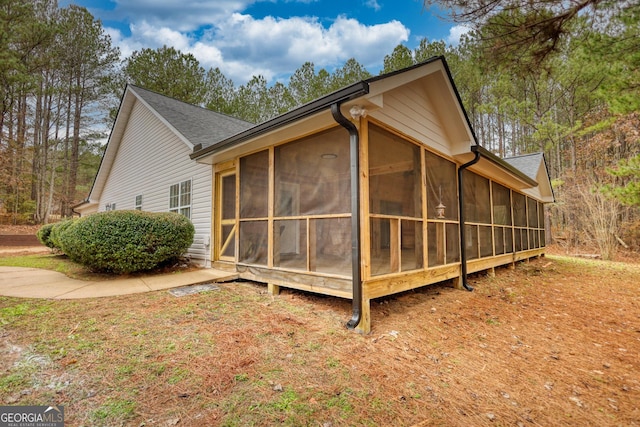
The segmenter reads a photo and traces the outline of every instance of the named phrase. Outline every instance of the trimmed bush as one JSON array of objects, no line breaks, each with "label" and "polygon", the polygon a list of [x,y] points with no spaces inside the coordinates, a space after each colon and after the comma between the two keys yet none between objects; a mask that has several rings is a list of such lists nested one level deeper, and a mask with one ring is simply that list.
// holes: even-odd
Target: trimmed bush
[{"label": "trimmed bush", "polygon": [[181,256],[192,244],[195,230],[192,223],[185,216],[174,213],[155,213],[134,210],[130,211],[114,211],[97,213],[75,220],[58,235],[63,252],[73,260],[94,270],[121,274],[152,269],[167,260]]},{"label": "trimmed bush", "polygon": [[51,224],[46,224],[39,228],[36,234],[37,237],[42,244],[52,249],[56,248],[54,244],[51,240],[51,236],[52,230],[56,223],[49,223]]},{"label": "trimmed bush", "polygon": [[50,233],[49,239],[53,246],[51,247],[62,251],[62,248],[60,240],[60,235],[77,219],[69,219],[54,224],[52,229]]}]

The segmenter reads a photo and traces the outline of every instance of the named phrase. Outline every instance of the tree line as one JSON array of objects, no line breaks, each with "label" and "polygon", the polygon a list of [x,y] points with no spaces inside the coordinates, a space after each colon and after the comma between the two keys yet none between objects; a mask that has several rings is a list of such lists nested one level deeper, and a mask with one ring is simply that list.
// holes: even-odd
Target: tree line
[{"label": "tree line", "polygon": [[54,1],[33,1],[10,0],[0,5],[0,81],[1,110],[0,119],[0,208],[9,214],[13,221],[28,219],[38,223],[45,222],[53,211],[66,216],[71,215],[71,207],[78,199],[78,190],[86,192],[96,165],[94,157],[99,156],[99,149],[92,142],[91,128],[102,117],[102,102],[109,91],[109,83],[117,63],[120,52],[111,43],[102,26],[86,9],[71,5],[60,9]]},{"label": "tree line", "polygon": [[[545,153],[557,203],[549,211],[557,238],[568,245],[595,244],[604,255],[621,245],[640,245],[638,181],[640,111],[640,8],[636,1],[584,0],[580,2],[493,0],[474,1],[475,9],[463,0],[424,1],[454,7],[452,19],[473,27],[456,46],[423,38],[414,50],[400,44],[383,58],[383,74],[444,54],[480,144],[503,158],[539,151]],[[0,124],[0,209],[14,221],[47,222],[52,214],[71,216],[72,206],[87,195],[101,157],[100,137],[92,129],[112,123],[126,82],[252,122],[259,123],[347,85],[373,75],[353,58],[335,70],[319,69],[311,62],[303,63],[286,81],[269,85],[264,76],[253,76],[247,83],[237,86],[217,68],[205,70],[193,55],[168,46],[141,49],[123,60],[102,26],[86,9],[73,5],[60,9],[55,2],[9,0],[0,7],[0,89],[2,97]]]}]

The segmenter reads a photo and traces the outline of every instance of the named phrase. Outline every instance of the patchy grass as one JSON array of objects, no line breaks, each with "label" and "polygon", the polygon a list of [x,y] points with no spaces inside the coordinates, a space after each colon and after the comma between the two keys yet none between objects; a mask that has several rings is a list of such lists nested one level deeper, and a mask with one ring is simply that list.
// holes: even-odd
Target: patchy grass
[{"label": "patchy grass", "polygon": [[91,421],[93,425],[113,425],[114,422],[123,423],[134,417],[136,405],[134,401],[128,400],[115,400],[112,399],[108,400],[91,414]]},{"label": "patchy grass", "polygon": [[458,291],[443,283],[372,302],[372,334],[363,336],[343,328],[350,315],[351,301],[286,290],[278,298],[269,296],[264,285],[248,283],[221,283],[220,290],[177,298],[162,292],[99,299],[54,301],[0,298],[0,403],[13,405],[64,404],[67,425],[294,426],[383,426],[596,425],[605,426],[640,425],[640,359],[640,298],[637,291],[640,269],[635,265],[553,256],[497,270],[496,277],[470,276],[475,292]]},{"label": "patchy grass", "polygon": [[70,277],[82,279],[82,278],[91,277],[91,273],[87,269],[80,265],[73,262],[63,255],[49,254],[35,254],[33,255],[23,255],[4,257],[0,257],[0,266],[5,266],[46,269],[56,271],[64,274]]},{"label": "patchy grass", "polygon": [[5,256],[0,256],[0,266],[20,267],[29,268],[38,268],[56,271],[74,279],[90,281],[100,281],[109,280],[126,277],[134,277],[143,275],[167,273],[174,273],[178,274],[183,271],[188,271],[197,267],[180,262],[179,265],[173,264],[162,265],[154,270],[143,272],[122,275],[103,273],[97,273],[92,271],[88,268],[71,260],[65,254],[33,254],[27,255],[23,254],[11,255]]}]

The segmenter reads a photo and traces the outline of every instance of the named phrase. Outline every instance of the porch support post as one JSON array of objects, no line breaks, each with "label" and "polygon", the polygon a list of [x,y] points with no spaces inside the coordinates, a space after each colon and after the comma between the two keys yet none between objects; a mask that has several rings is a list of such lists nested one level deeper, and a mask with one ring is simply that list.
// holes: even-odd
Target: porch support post
[{"label": "porch support post", "polygon": [[272,295],[279,295],[280,291],[280,286],[276,285],[272,283],[268,283],[267,286],[268,293]]}]

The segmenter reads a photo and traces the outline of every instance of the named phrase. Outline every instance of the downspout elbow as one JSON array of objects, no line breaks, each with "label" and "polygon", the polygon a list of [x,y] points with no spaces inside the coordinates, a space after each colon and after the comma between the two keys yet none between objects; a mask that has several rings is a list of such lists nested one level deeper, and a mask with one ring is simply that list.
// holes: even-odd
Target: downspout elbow
[{"label": "downspout elbow", "polygon": [[462,165],[458,169],[458,190],[459,196],[458,200],[459,204],[460,228],[460,249],[461,271],[461,281],[463,288],[470,292],[475,289],[467,283],[467,262],[466,249],[465,226],[464,203],[464,196],[463,173],[464,170],[478,162],[481,156],[478,145],[472,145],[471,150],[474,154],[474,158],[470,161]]},{"label": "downspout elbow", "polygon": [[356,328],[359,324],[362,318],[362,284],[360,266],[361,251],[360,242],[360,203],[359,192],[360,188],[359,181],[359,135],[358,128],[341,113],[340,108],[340,103],[337,102],[331,105],[331,112],[335,121],[349,132],[350,140],[350,163],[351,195],[351,244],[352,266],[352,317],[346,324],[347,328],[352,329]]}]

